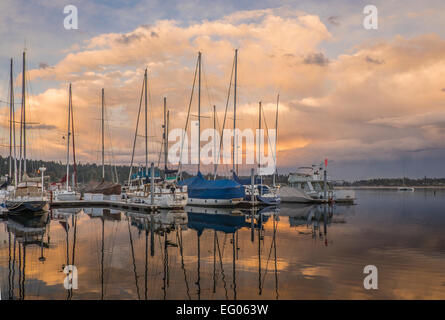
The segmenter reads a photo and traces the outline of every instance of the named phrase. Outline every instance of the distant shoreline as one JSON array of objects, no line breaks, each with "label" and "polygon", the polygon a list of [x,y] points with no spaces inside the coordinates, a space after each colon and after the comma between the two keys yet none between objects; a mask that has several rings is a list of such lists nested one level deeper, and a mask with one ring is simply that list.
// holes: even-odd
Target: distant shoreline
[{"label": "distant shoreline", "polygon": [[386,190],[396,190],[401,187],[411,187],[415,189],[445,189],[445,186],[336,186],[333,188],[338,189],[351,189],[360,190],[360,189],[364,190],[368,189],[373,190],[379,190],[377,189]]}]

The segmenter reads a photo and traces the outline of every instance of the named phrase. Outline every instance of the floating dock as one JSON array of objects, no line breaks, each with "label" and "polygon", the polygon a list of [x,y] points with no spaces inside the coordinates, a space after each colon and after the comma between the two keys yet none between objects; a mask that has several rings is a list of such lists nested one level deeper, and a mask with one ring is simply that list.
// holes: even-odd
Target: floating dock
[{"label": "floating dock", "polygon": [[128,210],[140,212],[146,212],[148,213],[156,211],[160,209],[159,206],[150,204],[142,203],[133,203],[120,201],[104,200],[75,200],[73,201],[52,201],[49,205],[51,209],[62,208],[74,208],[91,207],[110,208],[120,210]]}]

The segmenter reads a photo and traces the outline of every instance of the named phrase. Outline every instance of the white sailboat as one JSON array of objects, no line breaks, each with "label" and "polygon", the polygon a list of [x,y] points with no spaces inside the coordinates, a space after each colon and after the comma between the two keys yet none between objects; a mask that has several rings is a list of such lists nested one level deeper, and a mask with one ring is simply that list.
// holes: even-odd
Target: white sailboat
[{"label": "white sailboat", "polygon": [[153,204],[158,207],[166,209],[176,209],[183,208],[187,203],[188,195],[186,186],[178,186],[175,179],[169,179],[166,174],[170,171],[167,167],[168,159],[168,138],[166,112],[166,98],[164,98],[164,123],[163,127],[164,131],[163,135],[164,139],[164,160],[165,164],[164,179],[161,179],[160,175],[155,176],[154,167],[152,179],[148,167],[148,85],[147,68],[144,74],[143,92],[145,100],[145,168],[132,175],[133,162],[136,144],[136,140],[138,132],[139,119],[142,103],[142,98],[139,109],[135,133],[131,163],[129,176],[127,184],[122,188],[126,198],[130,200],[131,202]]},{"label": "white sailboat", "polygon": [[[10,64],[10,98],[9,102],[10,106],[9,115],[9,173],[6,180],[1,182],[2,186],[0,190],[0,209],[4,210],[6,207],[5,201],[14,190],[17,184],[16,185],[17,178],[16,174],[17,170],[15,143],[15,121],[14,98],[14,91],[13,68],[13,60],[11,57]],[[15,165],[15,170],[13,167],[13,162]],[[10,185],[13,180],[14,185]],[[12,147],[14,142],[14,148]]]},{"label": "white sailboat", "polygon": [[[39,171],[42,175],[41,182],[39,177],[32,178],[27,175],[26,148],[26,80],[26,65],[25,52],[23,52],[22,90],[21,112],[20,131],[20,157],[18,173],[17,176],[17,170],[16,159],[14,159],[14,167],[15,187],[13,191],[8,194],[5,202],[5,206],[10,213],[34,213],[43,211],[48,201],[47,195],[44,188],[44,174],[45,168],[40,168]],[[13,147],[15,151],[15,121],[12,128],[10,128],[14,136]],[[12,84],[12,62],[11,64],[11,86]],[[23,175],[22,172],[22,159],[23,161]],[[11,95],[14,93],[11,87]],[[12,112],[14,113],[13,108],[12,104]],[[22,150],[23,152],[23,159],[22,156]]]},{"label": "white sailboat", "polygon": [[70,133],[71,121],[73,121],[74,123],[74,119],[71,120],[72,110],[72,88],[70,83],[69,86],[69,97],[68,110],[67,141],[67,152],[66,175],[66,190],[58,190],[54,191],[54,195],[56,200],[61,201],[69,201],[80,200],[81,194],[72,189],[69,184],[70,178],[69,180],[70,174],[69,166],[70,164],[70,139],[71,131]]}]

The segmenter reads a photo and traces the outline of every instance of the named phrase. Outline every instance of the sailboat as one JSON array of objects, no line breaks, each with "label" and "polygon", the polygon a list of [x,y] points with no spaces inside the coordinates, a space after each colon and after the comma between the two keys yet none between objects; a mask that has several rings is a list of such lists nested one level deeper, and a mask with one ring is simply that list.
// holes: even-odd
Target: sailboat
[{"label": "sailboat", "polygon": [[105,135],[105,126],[104,122],[105,112],[105,97],[104,88],[102,88],[101,103],[102,107],[101,112],[101,138],[102,154],[102,182],[94,183],[85,189],[84,198],[86,200],[112,200],[111,198],[115,197],[120,198],[121,196],[121,186],[119,183],[109,182],[105,181],[105,151],[104,147]]},{"label": "sailboat", "polygon": [[[145,68],[143,87],[143,91],[141,94],[141,102],[139,108],[135,133],[129,177],[128,181],[124,188],[125,195],[129,200],[135,202],[152,203],[158,207],[166,209],[181,209],[186,205],[188,196],[187,191],[187,187],[177,185],[175,176],[172,180],[168,175],[176,172],[176,170],[169,170],[167,166],[168,162],[168,139],[166,101],[164,96],[164,123],[163,127],[164,159],[165,164],[164,171],[164,178],[162,179],[159,170],[154,170],[153,175],[153,180],[154,186],[151,185],[151,179],[148,166],[148,72]],[[138,133],[139,120],[142,103],[142,94],[144,94],[145,99],[145,168],[141,168],[138,172],[132,174],[133,163],[136,144],[136,140]]]},{"label": "sailboat", "polygon": [[[16,186],[17,177],[12,176],[17,173],[16,166],[16,153],[15,146],[13,149],[13,141],[15,143],[15,115],[14,104],[13,65],[13,60],[11,57],[10,64],[10,97],[9,103],[10,105],[9,116],[9,172],[6,181],[2,181],[0,188],[0,208],[3,209],[6,207],[5,202],[8,197],[10,192],[14,190]],[[15,165],[15,170],[13,167],[13,162]],[[10,185],[13,181],[15,185]]]},{"label": "sailboat", "polygon": [[[72,103],[72,88],[70,83],[69,86],[69,92],[68,115],[67,138],[67,153],[66,176],[66,190],[58,190],[54,191],[54,195],[57,200],[62,201],[71,201],[80,199],[81,194],[70,188],[69,181],[70,172],[69,168],[70,156],[70,137],[71,133],[70,130],[71,124],[71,120],[74,128],[74,119],[71,119],[71,115],[73,114],[72,109],[73,108]],[[73,150],[74,148],[74,135],[73,137]]]},{"label": "sailboat", "polygon": [[[200,141],[201,131],[200,133],[201,109],[201,52],[199,52],[193,85],[192,96],[193,98],[194,85],[196,78],[196,73],[198,73],[198,169],[197,176],[178,182],[182,186],[187,186],[188,196],[188,205],[221,206],[232,206],[237,205],[242,202],[245,196],[245,192],[243,186],[237,182],[229,179],[213,180],[205,180],[200,171]],[[190,103],[186,124],[186,129],[190,113]],[[216,176],[216,165],[215,167],[215,178]]]},{"label": "sailboat", "polygon": [[[271,186],[262,183],[262,176],[259,176],[258,179],[254,179],[254,183],[252,187],[251,179],[239,179],[234,171],[234,180],[244,185],[246,195],[244,199],[248,202],[254,201],[255,203],[260,205],[271,206],[280,204],[281,200],[278,194],[278,189],[275,185]],[[259,102],[259,127],[260,131],[262,122],[261,123],[262,106],[261,102]],[[258,172],[261,167],[261,161],[258,161]],[[262,158],[258,150],[259,155],[258,159]],[[275,182],[275,178],[276,170],[273,175]],[[277,100],[277,109],[278,107],[278,98]],[[262,146],[258,145],[258,149]],[[275,150],[275,158],[276,156],[276,148]]]},{"label": "sailboat", "polygon": [[[233,67],[234,75],[234,84],[233,107],[233,132],[232,165],[232,169],[233,181],[243,186],[245,194],[243,201],[250,204],[253,196],[256,204],[263,205],[276,205],[280,203],[280,199],[277,193],[277,189],[275,185],[272,187],[262,184],[262,179],[260,178],[259,182],[256,182],[252,188],[251,179],[239,179],[238,174],[238,156],[236,151],[238,148],[237,143],[238,141],[236,135],[237,130],[236,126],[237,114],[236,116],[237,96],[237,90],[238,48],[235,51]],[[261,101],[259,107],[259,129],[261,129]],[[216,178],[217,165],[215,165],[214,175]],[[278,119],[278,98],[277,101],[277,110],[276,119]],[[258,163],[258,170],[261,166],[261,163]],[[229,95],[230,97],[230,90],[231,84],[230,82]]]},{"label": "sailboat", "polygon": [[[38,170],[42,172],[41,180],[38,178],[32,178],[27,175],[26,158],[26,86],[26,59],[25,52],[23,52],[22,90],[21,114],[20,129],[20,150],[19,173],[17,177],[16,159],[14,159],[15,165],[15,188],[8,196],[5,205],[9,212],[13,213],[26,212],[30,212],[30,213],[42,211],[47,204],[48,200],[44,187],[44,175],[43,175],[45,168],[41,168]],[[14,145],[13,147],[15,151],[15,127],[13,122],[14,130]],[[12,80],[12,66],[11,68],[11,82]],[[22,159],[23,161],[23,175],[22,172]],[[23,152],[23,160],[22,157],[22,150]]]},{"label": "sailboat", "polygon": [[398,191],[402,191],[413,192],[415,191],[414,187],[410,187],[406,186],[405,181],[405,175],[403,178],[403,182],[402,186],[398,187],[397,190]]}]

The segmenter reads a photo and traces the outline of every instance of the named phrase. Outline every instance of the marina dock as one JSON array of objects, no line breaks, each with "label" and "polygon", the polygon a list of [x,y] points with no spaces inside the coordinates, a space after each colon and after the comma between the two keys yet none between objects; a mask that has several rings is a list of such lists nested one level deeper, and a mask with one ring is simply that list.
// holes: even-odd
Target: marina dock
[{"label": "marina dock", "polygon": [[76,200],[74,201],[53,201],[49,203],[50,209],[63,208],[74,208],[91,207],[110,208],[120,210],[126,210],[149,213],[156,211],[160,209],[160,207],[155,205],[143,203],[131,203],[122,201],[102,200]]}]

